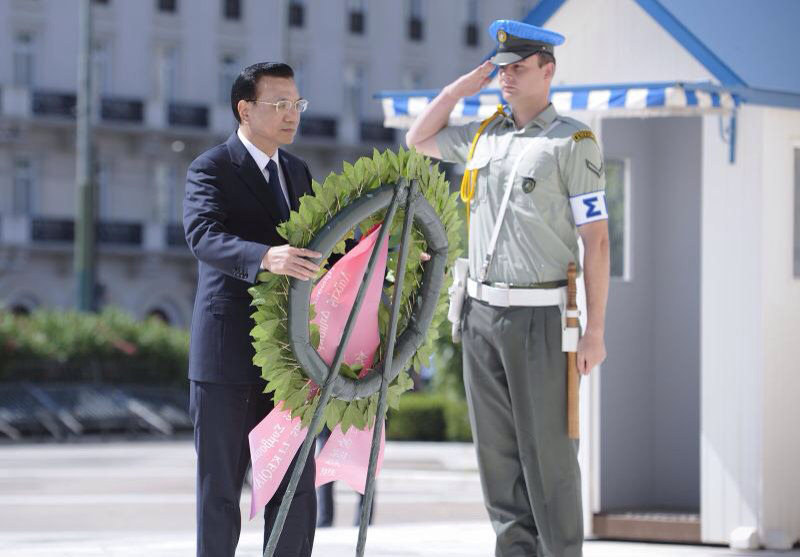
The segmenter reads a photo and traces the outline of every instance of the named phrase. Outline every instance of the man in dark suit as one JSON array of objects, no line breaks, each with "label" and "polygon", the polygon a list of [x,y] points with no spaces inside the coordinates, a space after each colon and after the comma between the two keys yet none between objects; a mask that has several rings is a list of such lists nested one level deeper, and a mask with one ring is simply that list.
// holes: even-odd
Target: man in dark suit
[{"label": "man in dark suit", "polygon": [[[249,332],[253,326],[248,290],[261,270],[307,280],[314,277],[319,266],[308,259],[322,257],[318,252],[287,246],[276,230],[277,225],[288,218],[290,208],[297,210],[300,196],[311,193],[311,176],[306,162],[278,147],[292,142],[307,102],[299,96],[292,69],[284,63],[261,63],[244,68],[232,86],[231,105],[240,127],[226,141],[197,157],[188,170],[184,207],[184,225],[187,243],[198,261],[199,275],[191,329],[189,369],[191,411],[197,455],[197,555],[205,557],[233,557],[241,529],[239,500],[249,459],[248,433],[273,407],[272,395],[264,394],[260,370],[251,363],[254,353]],[[308,458],[277,548],[277,557],[310,557],[316,517],[315,476],[314,458]],[[264,544],[268,538],[292,468],[266,509]]]}]

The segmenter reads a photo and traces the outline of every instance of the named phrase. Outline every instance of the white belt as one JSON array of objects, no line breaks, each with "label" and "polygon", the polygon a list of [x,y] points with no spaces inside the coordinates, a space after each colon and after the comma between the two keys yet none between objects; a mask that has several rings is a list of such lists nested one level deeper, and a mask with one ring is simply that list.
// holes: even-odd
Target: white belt
[{"label": "white belt", "polygon": [[524,288],[513,288],[493,286],[480,283],[471,278],[467,278],[467,293],[471,297],[494,306],[502,307],[523,306],[535,307],[542,306],[561,306],[566,294],[566,287],[534,289]]}]

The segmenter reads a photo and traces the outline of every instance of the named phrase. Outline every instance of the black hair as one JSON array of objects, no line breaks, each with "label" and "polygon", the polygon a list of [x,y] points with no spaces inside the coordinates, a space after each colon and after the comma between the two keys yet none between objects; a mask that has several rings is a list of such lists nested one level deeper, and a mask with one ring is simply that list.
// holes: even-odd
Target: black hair
[{"label": "black hair", "polygon": [[261,77],[268,76],[294,79],[294,71],[288,64],[272,62],[264,62],[251,65],[243,69],[236,78],[231,89],[231,107],[237,122],[241,123],[240,116],[238,110],[238,104],[240,100],[254,100],[257,89],[257,84]]}]

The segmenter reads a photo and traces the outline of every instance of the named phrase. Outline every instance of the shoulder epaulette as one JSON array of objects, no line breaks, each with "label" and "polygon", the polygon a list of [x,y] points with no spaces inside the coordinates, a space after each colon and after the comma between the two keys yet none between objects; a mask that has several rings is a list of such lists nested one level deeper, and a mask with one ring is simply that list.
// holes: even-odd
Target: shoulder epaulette
[{"label": "shoulder epaulette", "polygon": [[577,142],[583,139],[591,139],[596,141],[595,134],[590,130],[586,129],[575,132],[572,136],[573,140]]}]

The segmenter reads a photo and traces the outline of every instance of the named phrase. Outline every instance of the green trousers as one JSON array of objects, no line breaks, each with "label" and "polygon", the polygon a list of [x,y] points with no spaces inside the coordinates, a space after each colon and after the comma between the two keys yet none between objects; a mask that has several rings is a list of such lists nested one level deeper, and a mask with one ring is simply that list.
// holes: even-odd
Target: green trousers
[{"label": "green trousers", "polygon": [[582,553],[583,531],[580,472],[577,459],[578,441],[568,439],[566,413],[566,355],[561,350],[561,319],[558,307],[495,307],[473,299],[466,299],[462,332],[464,376],[474,441],[476,449],[485,504],[497,537],[495,556],[500,557],[580,557]]}]

